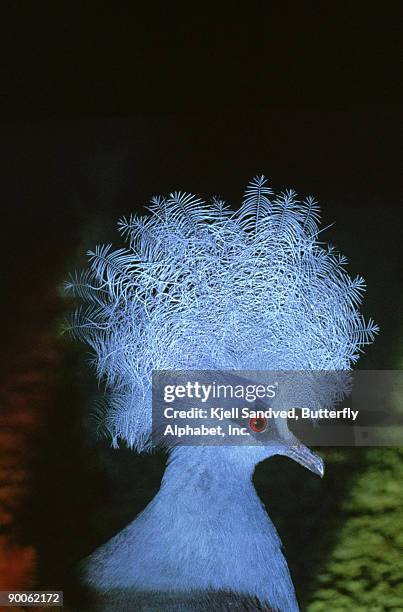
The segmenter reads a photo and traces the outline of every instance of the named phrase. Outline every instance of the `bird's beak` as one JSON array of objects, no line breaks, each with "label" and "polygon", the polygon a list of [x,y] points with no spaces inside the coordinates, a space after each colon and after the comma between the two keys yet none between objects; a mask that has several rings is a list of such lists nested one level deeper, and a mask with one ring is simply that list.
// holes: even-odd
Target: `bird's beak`
[{"label": "bird's beak", "polygon": [[312,472],[323,478],[324,472],[324,462],[318,455],[313,452],[306,446],[300,442],[296,441],[295,445],[289,445],[284,452],[287,456],[296,461],[304,467],[308,469]]},{"label": "bird's beak", "polygon": [[283,450],[278,454],[282,454],[296,461],[301,465],[322,478],[324,474],[324,462],[318,455],[313,452],[306,446],[289,430],[286,419],[277,419],[277,427],[282,444]]}]

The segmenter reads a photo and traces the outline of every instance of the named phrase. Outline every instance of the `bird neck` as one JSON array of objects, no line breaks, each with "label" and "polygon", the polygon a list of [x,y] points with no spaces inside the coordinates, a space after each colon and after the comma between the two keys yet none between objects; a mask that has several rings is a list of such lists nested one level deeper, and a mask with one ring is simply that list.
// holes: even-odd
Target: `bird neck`
[{"label": "bird neck", "polygon": [[[156,589],[201,589],[213,589],[250,594],[257,597],[262,601],[278,601],[278,610],[298,610],[288,568],[282,553],[280,540],[254,488],[252,478],[255,464],[243,449],[231,447],[181,447],[173,451],[162,481],[161,489],[137,522],[142,531],[148,535],[147,544],[150,548],[150,533],[159,533],[158,550],[148,550],[147,554],[154,560],[158,554],[161,569],[153,583]],[[146,581],[150,580],[148,571]]]},{"label": "bird neck", "polygon": [[218,502],[221,506],[224,498],[228,503],[239,500],[247,491],[250,495],[254,490],[252,479],[255,465],[246,461],[237,462],[237,456],[232,447],[201,447],[182,447],[174,449],[171,454],[162,482],[162,492],[167,493],[171,492],[182,499],[190,496],[196,503],[206,496],[210,502],[213,508]]},{"label": "bird neck", "polygon": [[87,581],[100,590],[121,589],[149,593],[172,593],[188,595],[195,592],[212,593],[231,593],[239,597],[246,596],[255,597],[282,612],[297,612],[298,608],[293,587],[278,535],[255,491],[252,480],[256,456],[244,447],[182,447],[173,450],[158,493],[142,513],[128,526],[92,556],[86,570]]}]

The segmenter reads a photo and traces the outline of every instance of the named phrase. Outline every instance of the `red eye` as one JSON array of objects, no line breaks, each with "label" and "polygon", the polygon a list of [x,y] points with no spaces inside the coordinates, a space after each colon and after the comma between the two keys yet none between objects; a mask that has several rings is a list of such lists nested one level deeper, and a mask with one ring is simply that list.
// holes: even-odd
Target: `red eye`
[{"label": "red eye", "polygon": [[249,423],[250,429],[256,433],[260,433],[266,430],[267,424],[267,419],[263,417],[258,417],[260,418],[254,418],[250,419]]}]

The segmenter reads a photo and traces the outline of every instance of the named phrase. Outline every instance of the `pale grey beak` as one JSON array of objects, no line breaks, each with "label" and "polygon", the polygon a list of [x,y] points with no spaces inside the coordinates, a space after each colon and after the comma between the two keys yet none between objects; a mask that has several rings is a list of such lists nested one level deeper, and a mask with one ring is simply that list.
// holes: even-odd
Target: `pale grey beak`
[{"label": "pale grey beak", "polygon": [[280,439],[282,443],[282,450],[278,453],[289,457],[297,462],[301,465],[322,478],[324,474],[324,462],[318,455],[313,452],[306,446],[289,430],[286,419],[278,419],[276,421]]},{"label": "pale grey beak", "polygon": [[324,462],[318,455],[313,452],[306,446],[298,441],[296,441],[296,444],[288,446],[287,447],[284,453],[286,455],[299,463],[304,467],[308,469],[312,472],[323,478],[324,472]]}]

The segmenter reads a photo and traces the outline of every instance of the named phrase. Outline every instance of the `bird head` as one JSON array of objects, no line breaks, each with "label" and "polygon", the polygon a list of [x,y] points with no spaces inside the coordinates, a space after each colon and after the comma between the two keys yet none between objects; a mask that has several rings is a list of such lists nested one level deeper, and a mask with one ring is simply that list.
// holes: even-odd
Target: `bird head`
[{"label": "bird head", "polygon": [[[358,309],[365,286],[362,277],[352,279],[345,270],[346,259],[318,240],[319,207],[311,196],[301,200],[293,190],[287,190],[277,195],[268,187],[265,176],[258,176],[247,185],[243,204],[236,212],[216,197],[209,204],[190,194],[175,191],[165,198],[153,197],[146,216],[123,218],[118,227],[127,246],[114,250],[111,245],[102,245],[89,252],[89,268],[73,276],[66,286],[86,304],[76,311],[68,325],[72,333],[89,345],[96,374],[105,389],[106,407],[101,413],[103,429],[117,446],[119,439],[139,452],[152,449],[152,373],[156,370],[282,370],[350,370],[365,345],[373,341],[378,328],[371,320],[365,322]],[[267,444],[257,446],[254,452],[288,455],[316,473],[324,473],[321,461],[280,425],[274,424],[266,433]]]},{"label": "bird head", "polygon": [[305,468],[322,478],[325,470],[323,459],[299,440],[289,428],[286,418],[277,417],[275,418],[261,418],[251,419],[249,426],[254,443],[249,450],[251,460],[256,464],[274,455],[283,455],[295,461]]}]

